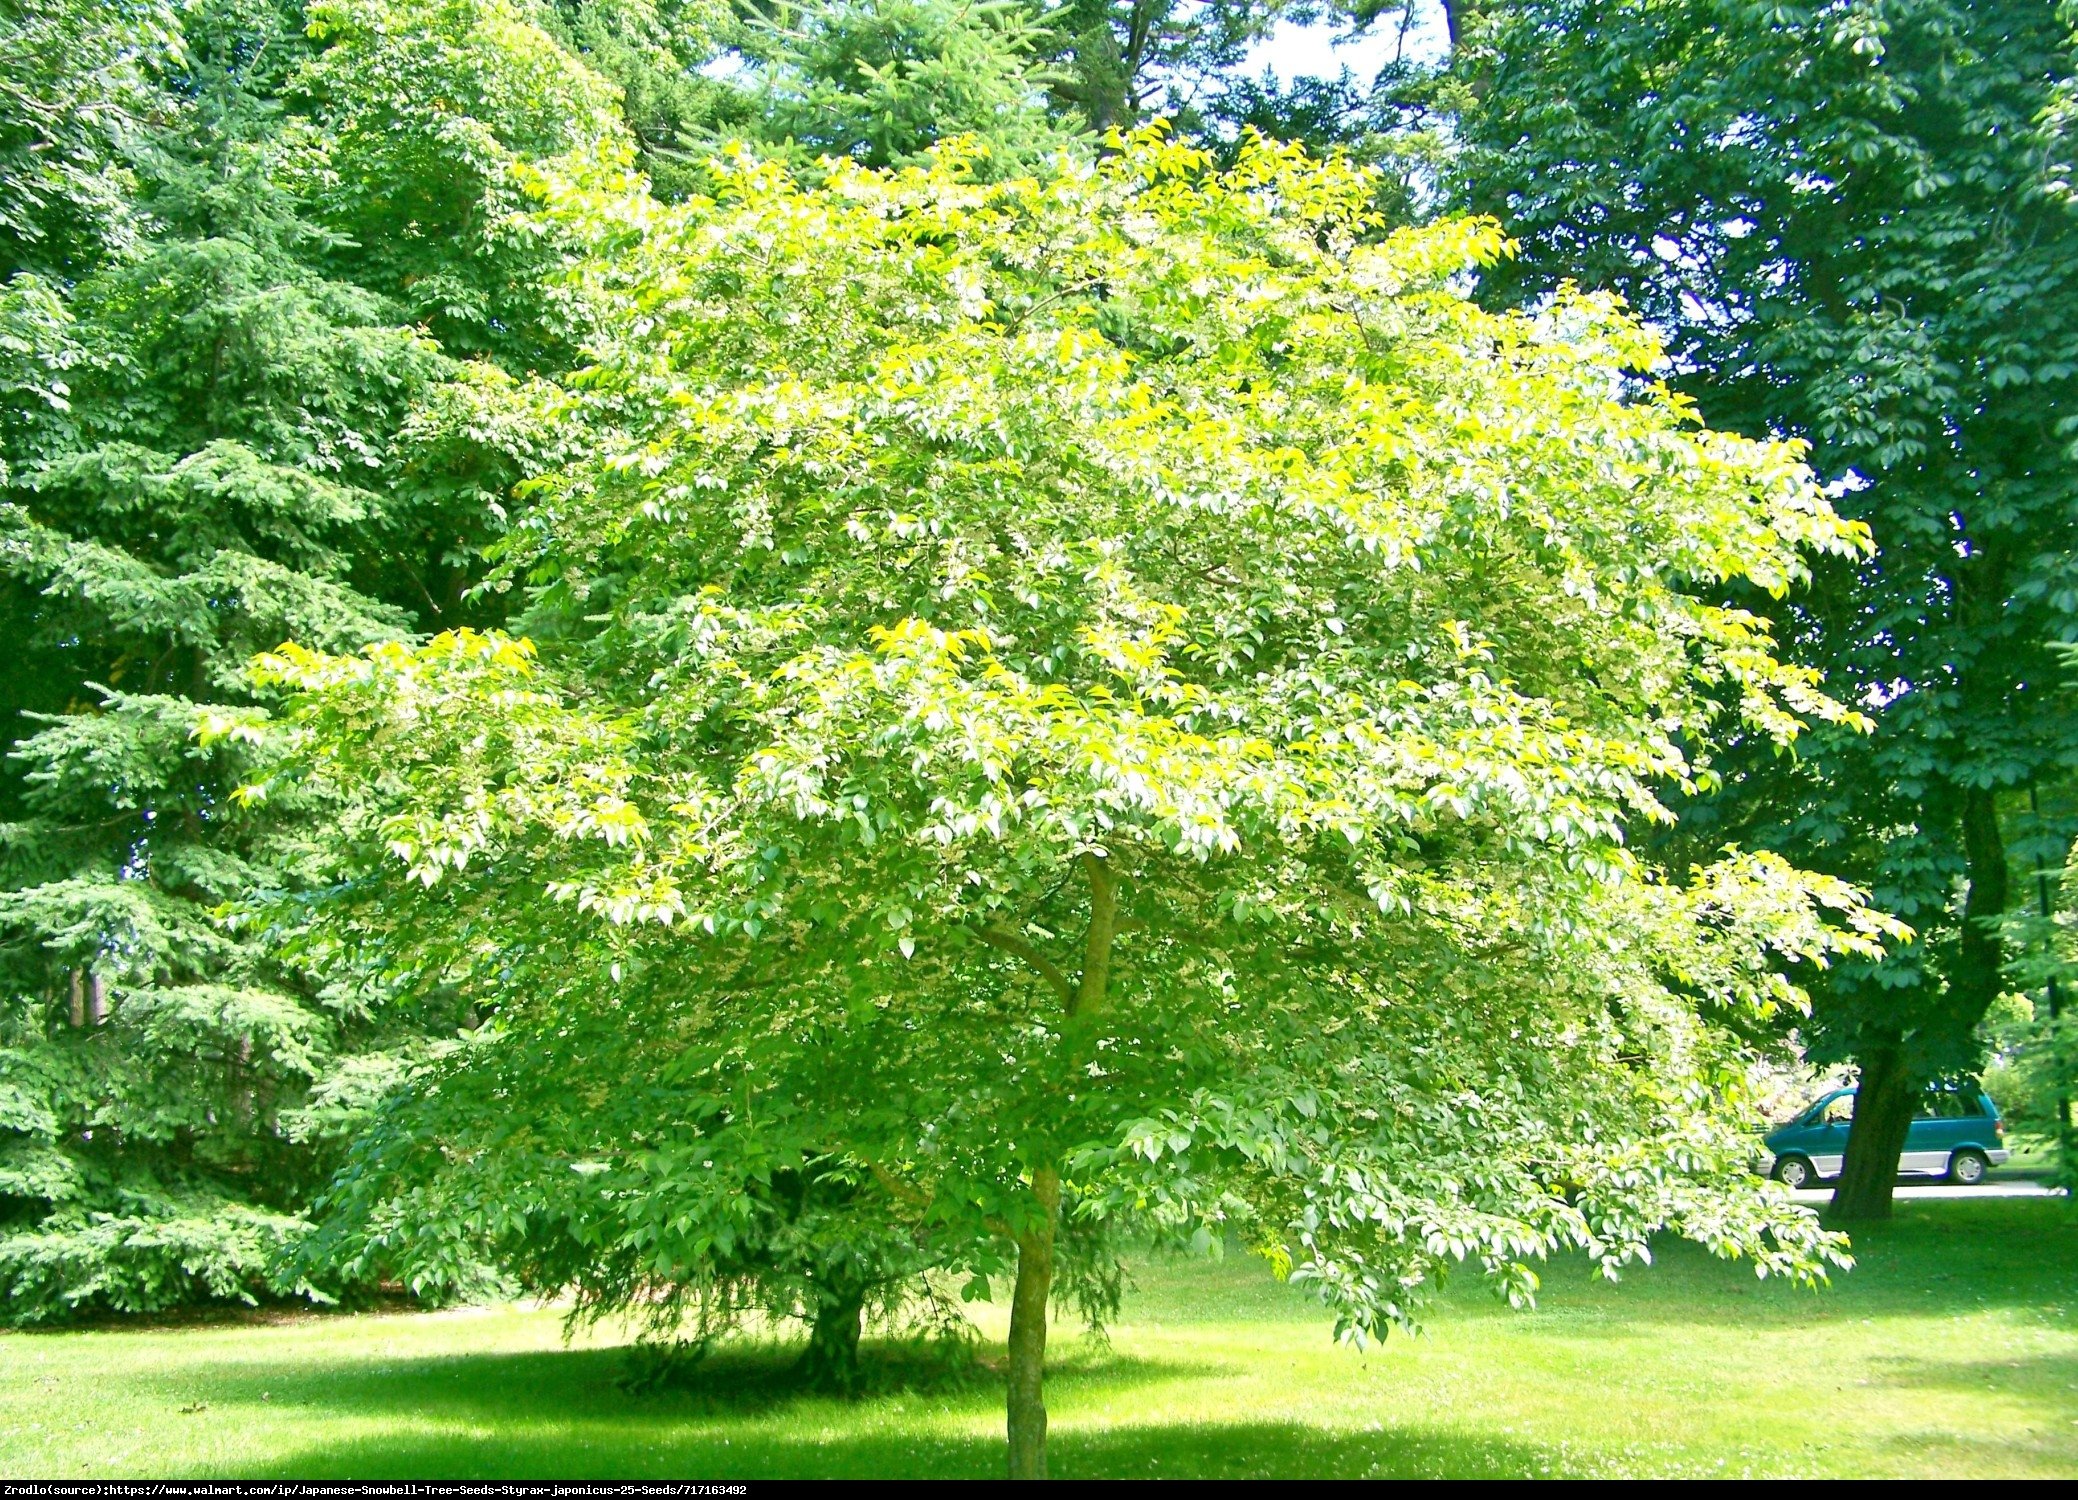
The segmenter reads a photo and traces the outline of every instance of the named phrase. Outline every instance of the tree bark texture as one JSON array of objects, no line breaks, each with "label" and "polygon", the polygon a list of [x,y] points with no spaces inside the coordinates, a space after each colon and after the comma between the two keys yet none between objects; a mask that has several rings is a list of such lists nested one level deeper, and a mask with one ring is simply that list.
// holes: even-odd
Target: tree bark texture
[{"label": "tree bark texture", "polygon": [[[1947,1030],[1944,1042],[1968,1037],[2002,991],[2004,946],[1999,924],[2010,896],[2006,851],[1992,790],[1978,788],[1963,793],[1960,820],[1967,884],[1959,938],[1944,978],[1946,991],[1940,1025]],[[1926,1081],[1914,1068],[1904,1039],[1892,1032],[1863,1050],[1856,1110],[1830,1215],[1843,1222],[1882,1220],[1891,1217],[1893,1192],[1920,1086]]]},{"label": "tree bark texture", "polygon": [[1007,1403],[1008,1473],[1011,1479],[1043,1479],[1047,1477],[1046,1447],[1047,1417],[1043,1394],[1043,1374],[1059,1195],[1059,1174],[1048,1168],[1034,1174],[1033,1193],[1041,1210],[1038,1224],[1017,1236],[1018,1258],[1008,1343],[1009,1366]]},{"label": "tree bark texture", "polygon": [[1892,1034],[1864,1050],[1853,1120],[1849,1131],[1844,1160],[1829,1211],[1832,1218],[1846,1223],[1889,1220],[1900,1158],[1913,1115],[1918,1082],[1908,1070],[1903,1037]]}]

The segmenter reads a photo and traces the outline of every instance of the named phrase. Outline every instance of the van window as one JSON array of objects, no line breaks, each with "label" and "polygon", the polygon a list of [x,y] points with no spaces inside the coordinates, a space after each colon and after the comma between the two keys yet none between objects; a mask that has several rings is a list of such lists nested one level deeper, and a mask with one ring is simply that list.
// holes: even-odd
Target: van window
[{"label": "van window", "polygon": [[1922,1098],[1917,1117],[1924,1119],[1955,1119],[1976,1117],[1982,1115],[1982,1108],[1978,1094],[1972,1090],[1939,1089],[1928,1091]]},{"label": "van window", "polygon": [[1844,1094],[1832,1100],[1826,1104],[1819,1118],[1820,1123],[1829,1124],[1841,1124],[1850,1123],[1854,1115],[1855,1094]]}]

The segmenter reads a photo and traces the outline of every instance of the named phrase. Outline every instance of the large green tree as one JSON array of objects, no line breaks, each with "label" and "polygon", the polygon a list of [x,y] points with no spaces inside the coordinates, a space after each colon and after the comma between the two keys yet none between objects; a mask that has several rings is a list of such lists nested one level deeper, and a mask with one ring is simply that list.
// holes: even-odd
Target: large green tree
[{"label": "large green tree", "polygon": [[1873,735],[1819,733],[1788,760],[1763,745],[1728,765],[1729,784],[1707,812],[1719,830],[1861,881],[1920,934],[1875,964],[1844,967],[1828,979],[1807,1033],[1818,1054],[1860,1064],[1861,1100],[1835,1209],[1853,1218],[1885,1215],[1914,1094],[1925,1080],[1975,1065],[1975,1028],[2002,987],[2001,917],[2017,898],[1999,797],[2064,776],[2078,755],[2078,721],[2059,698],[2051,643],[2078,636],[2078,236],[2057,112],[2075,76],[2070,30],[2042,0],[1857,0],[1822,6],[1738,0],[1456,0],[1465,202],[1501,216],[1523,252],[1487,274],[1490,297],[1533,303],[1574,280],[1618,290],[1670,341],[1671,377],[1717,425],[1804,437],[1841,510],[1869,524],[1879,549],[1868,559],[1828,561],[1777,613],[1790,651],[1875,719]]},{"label": "large green tree", "polygon": [[[464,1019],[453,997],[423,993],[370,1020],[352,966],[297,971],[252,930],[224,926],[217,909],[260,888],[297,889],[330,809],[311,803],[242,810],[227,795],[248,774],[238,746],[198,747],[197,724],[249,699],[245,659],[291,635],[349,648],[471,618],[462,598],[507,488],[532,459],[513,378],[457,354],[556,358],[547,304],[526,279],[554,248],[498,229],[522,154],[582,146],[614,134],[609,91],[498,0],[283,5],[267,0],[213,0],[180,8],[181,37],[123,89],[157,91],[128,116],[154,125],[124,156],[126,241],[109,236],[75,281],[17,279],[2,293],[13,385],[36,396],[9,420],[0,508],[0,705],[10,752],[0,790],[0,1278],[10,1320],[295,1289],[273,1268],[356,1116],[434,1036]],[[141,57],[157,34],[146,28],[108,51]]]},{"label": "large green tree", "polygon": [[[587,234],[595,361],[566,404],[600,435],[585,458],[544,477],[505,553],[538,645],[468,631],[352,656],[285,650],[266,671],[302,691],[278,769],[247,800],[364,788],[340,824],[343,885],[314,911],[317,935],[497,1007],[485,1037],[390,1112],[340,1191],[391,1242],[439,1234],[450,1182],[519,1178],[502,1197],[611,1234],[629,1301],[721,1258],[775,1178],[807,1161],[845,1180],[935,1268],[1012,1276],[1008,1398],[1011,1473],[1044,1473],[1046,1311],[1065,1278],[1102,1301],[1102,1264],[1071,1264],[1115,1225],[1203,1240],[1230,1233],[1322,1292],[1352,1337],[1385,1331],[1453,1264],[1527,1297],[1538,1257],[1582,1250],[1613,1273],[1667,1228],[1775,1273],[1809,1277],[1840,1247],[1748,1170],[1747,1057],[1729,1022],[1796,999],[1786,971],[1872,946],[1882,927],[1841,884],[1744,855],[1666,880],[1629,847],[1726,733],[1791,741],[1805,720],[1844,717],[1750,617],[1700,597],[1736,576],[1774,592],[1862,540],[1817,494],[1793,447],[1703,431],[1677,397],[1637,379],[1658,349],[1606,299],[1577,295],[1536,316],[1481,312],[1463,287],[1502,247],[1490,223],[1379,235],[1368,174],[1258,142],[1230,172],[1153,133],[1098,168],[980,186],[952,159],[893,176],[846,168],[813,189],[752,160],[679,210],[575,181],[548,187],[551,215]],[[446,1085],[499,1055],[544,1074],[488,1112],[445,1108]],[[629,1127],[584,1138],[566,1117],[589,1110]],[[267,733],[253,714],[218,726],[227,742]],[[608,1205],[569,1208],[589,1179]]]}]

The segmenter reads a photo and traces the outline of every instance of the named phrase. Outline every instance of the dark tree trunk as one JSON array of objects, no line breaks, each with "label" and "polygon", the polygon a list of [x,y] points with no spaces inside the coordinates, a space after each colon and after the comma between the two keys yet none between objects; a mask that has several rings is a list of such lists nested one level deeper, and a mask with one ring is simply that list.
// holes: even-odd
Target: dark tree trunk
[{"label": "dark tree trunk", "polygon": [[1492,59],[1484,59],[1480,69],[1475,73],[1464,55],[1463,46],[1467,25],[1476,19],[1484,4],[1484,0],[1443,0],[1443,13],[1446,25],[1450,67],[1455,76],[1468,85],[1475,100],[1483,101],[1488,91]]},{"label": "dark tree trunk", "polygon": [[1008,1340],[1009,1369],[1007,1402],[1008,1472],[1011,1479],[1043,1479],[1047,1477],[1046,1447],[1047,1417],[1042,1389],[1059,1191],[1058,1175],[1049,1169],[1034,1174],[1034,1193],[1041,1205],[1040,1224],[1018,1237],[1019,1253]]},{"label": "dark tree trunk", "polygon": [[812,1322],[809,1340],[797,1366],[800,1377],[811,1389],[847,1397],[857,1394],[860,1384],[859,1349],[867,1288],[863,1279],[849,1273],[840,1273],[818,1286],[819,1304]]},{"label": "dark tree trunk", "polygon": [[[1943,1023],[1956,1037],[1971,1034],[2003,989],[2003,941],[1999,925],[2009,899],[2007,858],[1992,791],[1975,788],[1963,794],[1960,820],[1968,883],[1959,938],[1947,975]],[[1856,1107],[1841,1174],[1830,1209],[1833,1219],[1850,1222],[1888,1219],[1901,1156],[1923,1079],[1914,1075],[1903,1039],[1891,1034],[1863,1051]]]},{"label": "dark tree trunk", "polygon": [[1913,1115],[1918,1081],[1909,1074],[1903,1039],[1894,1034],[1864,1050],[1854,1112],[1840,1175],[1830,1206],[1830,1217],[1840,1222],[1871,1222],[1891,1218],[1893,1192],[1901,1155]]},{"label": "dark tree trunk", "polygon": [[1962,1033],[1972,1032],[2005,987],[2003,972],[2004,945],[2001,927],[2009,896],[2008,862],[1992,791],[1977,788],[1965,794],[1962,812],[1962,831],[1969,886],[1963,913],[1962,931],[1947,983],[1956,1025]]}]

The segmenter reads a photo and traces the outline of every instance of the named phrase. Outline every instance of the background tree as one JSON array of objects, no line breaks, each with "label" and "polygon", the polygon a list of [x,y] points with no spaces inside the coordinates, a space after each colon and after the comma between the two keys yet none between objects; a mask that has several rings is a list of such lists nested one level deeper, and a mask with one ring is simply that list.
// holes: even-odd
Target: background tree
[{"label": "background tree", "polygon": [[[467,631],[351,657],[289,649],[267,670],[303,691],[285,765],[247,798],[369,787],[340,823],[342,882],[316,921],[393,969],[496,997],[487,1052],[541,1067],[540,1091],[630,1122],[630,1136],[578,1162],[560,1124],[509,1117],[518,1204],[593,1173],[673,1241],[668,1264],[695,1263],[751,1212],[738,1186],[811,1157],[855,1185],[941,1269],[1013,1274],[1008,1405],[1012,1473],[1044,1473],[1046,1312],[1080,1229],[1133,1225],[1189,1241],[1231,1232],[1327,1297],[1349,1337],[1382,1333],[1455,1263],[1527,1297],[1535,1258],[1574,1247],[1614,1270],[1664,1227],[1780,1274],[1813,1275],[1839,1245],[1746,1171],[1746,1055],[1724,1020],[1795,1000],[1782,969],[1873,946],[1884,927],[1838,883],[1740,856],[1670,884],[1629,853],[1628,825],[1667,816],[1654,785],[1691,781],[1718,732],[1793,738],[1803,717],[1844,718],[1749,617],[1697,597],[1734,576],[1777,591],[1802,575],[1804,552],[1856,549],[1789,448],[1699,430],[1677,397],[1629,379],[1658,349],[1606,300],[1573,296],[1542,316],[1481,313],[1462,287],[1501,247],[1490,224],[1456,223],[1373,242],[1372,179],[1259,143],[1228,174],[1154,133],[1101,168],[983,187],[955,159],[894,176],[842,168],[819,190],[744,158],[717,194],[674,210],[574,183],[548,189],[553,211],[598,247],[581,280],[598,343],[572,400],[603,414],[596,452],[543,478],[507,550],[541,648]],[[456,1134],[432,1087],[388,1116],[348,1190],[392,1236],[437,1232],[445,1197],[380,1164],[410,1156],[432,1173],[498,1171],[479,1126]],[[654,1122],[587,1038],[640,1034],[676,1092]],[[1103,1302],[1100,1257],[1069,1277]]]},{"label": "background tree", "polygon": [[553,32],[623,90],[624,115],[637,140],[639,162],[657,196],[674,201],[712,185],[707,162],[726,141],[751,142],[803,165],[826,153],[878,165],[916,162],[937,140],[970,135],[985,147],[976,169],[1001,175],[1041,168],[1054,153],[1077,146],[1083,129],[1080,117],[1049,108],[1047,51],[1053,40],[1028,7],[1011,0],[831,0],[736,7],[669,0],[562,0],[546,16]]},{"label": "background tree", "polygon": [[659,197],[674,201],[703,187],[706,180],[698,161],[700,145],[714,136],[755,130],[755,101],[740,82],[708,73],[740,28],[743,17],[727,0],[544,0],[538,8],[541,24],[594,71],[620,89],[623,121],[635,143],[640,164]]},{"label": "background tree", "polygon": [[1789,760],[1764,745],[1727,765],[1727,788],[1690,822],[1714,840],[1733,835],[1862,882],[1921,935],[1872,966],[1848,965],[1828,976],[1807,1034],[1817,1056],[1857,1061],[1862,1092],[1834,1210],[1849,1218],[1883,1216],[1918,1087],[1980,1061],[1976,1027],[2002,988],[2001,920],[2019,894],[1999,797],[2064,774],[2078,754],[2078,721],[2057,698],[2049,643],[2078,635],[2078,509],[2071,504],[2078,367],[2078,227],[2045,126],[2074,73],[2070,32],[2050,7],[2025,0],[1860,0],[1824,8],[1721,0],[1526,0],[1455,7],[1467,204],[1502,216],[1523,254],[1487,273],[1489,297],[1533,303],[1573,279],[1618,290],[1668,339],[1676,383],[1728,428],[1804,436],[1842,511],[1869,523],[1879,548],[1871,559],[1828,562],[1782,612],[1789,650],[1876,718],[1874,735],[1820,733]]},{"label": "background tree", "polygon": [[1266,37],[1284,14],[1316,14],[1320,8],[1283,0],[1065,0],[1040,12],[1040,20],[1052,39],[1050,57],[1059,73],[1053,87],[1059,108],[1080,117],[1099,133],[1185,112],[1218,88],[1218,80],[1238,69],[1251,44]]},{"label": "background tree", "polygon": [[158,74],[179,56],[180,36],[171,0],[114,0],[93,6],[73,0],[8,0],[0,6],[0,279],[28,272],[61,279],[77,275],[132,233],[130,164],[142,138],[170,109]]},{"label": "background tree", "polygon": [[756,14],[738,33],[739,45],[760,65],[749,132],[759,139],[791,145],[811,159],[823,155],[846,156],[874,168],[913,164],[946,136],[969,135],[983,148],[978,167],[1000,176],[1038,169],[1077,140],[1076,121],[1058,125],[1048,114],[1040,48],[1047,35],[1014,0],[827,0]]},{"label": "background tree", "polygon": [[[422,317],[472,354],[510,350],[509,336],[547,326],[543,304],[519,277],[553,251],[502,239],[496,223],[523,145],[547,151],[613,136],[605,88],[496,2],[313,7],[314,38],[300,9],[259,0],[215,0],[182,8],[179,46],[163,46],[150,134],[132,143],[132,244],[112,242],[76,285],[13,282],[6,296],[18,382],[39,396],[7,429],[6,495],[0,497],[0,614],[11,649],[0,670],[10,752],[0,809],[0,1277],[10,1321],[312,1288],[272,1269],[356,1119],[427,1042],[465,1019],[450,995],[422,993],[370,1020],[350,964],[319,973],[287,968],[255,932],[223,927],[216,910],[258,888],[296,888],[331,809],[305,802],[242,810],[227,794],[248,775],[239,746],[197,747],[197,724],[250,697],[243,662],[292,634],[351,647],[466,618],[462,598],[505,491],[532,459],[511,376],[465,365],[426,335]],[[495,92],[489,118],[467,112]]]}]

